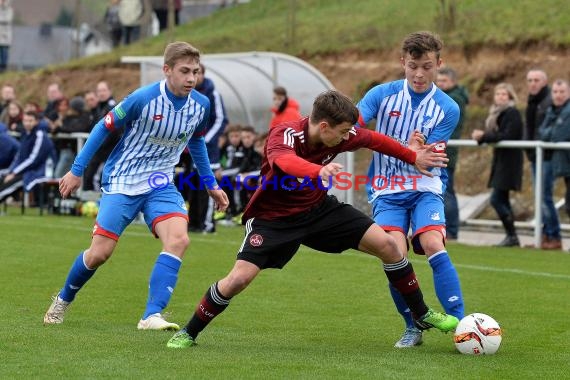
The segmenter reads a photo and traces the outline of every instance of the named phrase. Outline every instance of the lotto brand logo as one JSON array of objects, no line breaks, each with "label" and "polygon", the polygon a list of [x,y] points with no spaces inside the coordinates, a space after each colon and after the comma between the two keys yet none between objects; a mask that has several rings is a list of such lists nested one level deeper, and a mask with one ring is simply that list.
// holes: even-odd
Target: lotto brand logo
[{"label": "lotto brand logo", "polygon": [[104,124],[107,129],[112,130],[114,129],[114,117],[112,112],[108,112],[104,119]]}]

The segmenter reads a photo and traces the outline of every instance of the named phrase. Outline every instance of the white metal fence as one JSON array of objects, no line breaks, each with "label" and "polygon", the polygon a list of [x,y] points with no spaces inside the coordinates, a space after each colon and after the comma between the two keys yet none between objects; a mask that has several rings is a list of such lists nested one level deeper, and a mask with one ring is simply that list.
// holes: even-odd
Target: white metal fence
[{"label": "white metal fence", "polygon": [[[495,144],[487,144],[479,145],[475,140],[450,140],[447,146],[468,147],[474,148],[483,147],[495,147],[515,149],[527,148],[535,149],[536,155],[536,179],[534,182],[534,221],[526,224],[534,228],[534,244],[539,247],[541,243],[542,227],[542,223],[541,206],[543,194],[542,177],[542,164],[544,160],[544,149],[570,149],[570,142],[562,142],[554,143],[538,141],[522,141],[518,140],[510,141],[502,141]],[[492,225],[491,221],[479,221],[483,225]]]}]

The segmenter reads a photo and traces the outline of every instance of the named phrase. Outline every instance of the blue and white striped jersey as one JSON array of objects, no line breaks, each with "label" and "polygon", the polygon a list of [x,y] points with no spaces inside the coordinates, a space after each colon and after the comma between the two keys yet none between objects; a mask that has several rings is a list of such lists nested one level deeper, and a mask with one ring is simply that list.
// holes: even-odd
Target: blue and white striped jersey
[{"label": "blue and white striped jersey", "polygon": [[109,157],[104,167],[101,184],[104,193],[120,193],[128,195],[142,194],[152,190],[149,181],[151,174],[161,172],[168,176],[168,181],[173,182],[174,168],[191,137],[202,137],[206,132],[210,104],[208,98],[193,89],[183,105],[177,109],[167,93],[166,82],[163,80],[136,90],[110,111],[103,120],[106,128],[111,131],[116,128],[124,128],[123,136]]},{"label": "blue and white striped jersey", "polygon": [[[443,150],[456,126],[460,115],[458,105],[433,83],[431,90],[421,94],[414,93],[408,85],[407,80],[403,79],[379,85],[369,90],[357,105],[360,112],[359,125],[364,128],[371,119],[376,119],[376,130],[397,140],[404,146],[408,146],[408,140],[415,130],[421,131],[427,139],[427,143],[442,143],[437,148]],[[444,193],[447,176],[445,171],[438,168],[432,170],[434,177],[423,176],[415,167],[393,157],[374,152],[368,174],[372,182],[366,185],[369,202],[373,202],[377,196],[386,194],[399,193],[406,191],[424,191],[439,194]]]}]

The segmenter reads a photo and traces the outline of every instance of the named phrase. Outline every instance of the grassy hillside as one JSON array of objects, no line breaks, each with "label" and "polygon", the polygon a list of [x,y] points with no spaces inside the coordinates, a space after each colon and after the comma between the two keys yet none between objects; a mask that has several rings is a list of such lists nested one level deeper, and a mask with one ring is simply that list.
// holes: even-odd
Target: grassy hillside
[{"label": "grassy hillside", "polygon": [[442,1],[409,0],[405,2],[392,0],[360,0],[356,1],[332,0],[253,0],[249,3],[224,9],[212,15],[178,27],[173,35],[167,33],[115,51],[111,53],[72,62],[70,66],[100,65],[118,61],[121,55],[158,55],[162,53],[165,41],[172,39],[188,40],[206,53],[230,52],[256,50],[280,51],[299,56],[313,56],[319,54],[344,52],[348,50],[363,51],[390,49],[397,46],[404,35],[412,31],[424,29],[434,30],[441,33],[449,47],[461,48],[494,45],[524,45],[537,42],[546,43],[553,46],[565,46],[570,44],[570,29],[561,26],[570,24],[570,13],[566,11],[568,3],[564,0],[521,0],[516,2],[501,0],[448,0],[443,2],[456,5],[454,21],[455,27],[448,31],[444,30],[450,12],[442,9]]}]

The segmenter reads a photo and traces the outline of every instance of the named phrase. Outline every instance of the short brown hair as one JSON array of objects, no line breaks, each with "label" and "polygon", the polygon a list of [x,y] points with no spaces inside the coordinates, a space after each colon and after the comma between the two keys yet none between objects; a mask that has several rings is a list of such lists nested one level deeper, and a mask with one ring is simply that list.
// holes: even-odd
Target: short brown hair
[{"label": "short brown hair", "polygon": [[313,104],[313,108],[310,117],[311,123],[318,123],[322,121],[328,122],[331,127],[347,122],[355,125],[358,120],[359,114],[358,110],[351,100],[351,99],[337,91],[333,90],[329,90],[320,94],[315,100]]},{"label": "short brown hair", "polygon": [[225,129],[224,132],[225,135],[229,135],[230,133],[237,132],[241,132],[242,126],[239,124],[228,124]]},{"label": "short brown hair", "polygon": [[422,31],[409,34],[402,43],[402,57],[409,53],[413,59],[417,59],[430,52],[436,52],[436,59],[440,59],[440,52],[443,47],[443,43],[437,34],[427,31]]},{"label": "short brown hair", "polygon": [[241,132],[249,132],[253,134],[257,134],[256,130],[251,125],[241,126]]},{"label": "short brown hair", "polygon": [[274,94],[287,97],[287,92],[285,88],[281,86],[278,86],[273,89]]},{"label": "short brown hair", "polygon": [[187,42],[177,41],[168,44],[165,49],[164,56],[164,64],[172,68],[176,63],[179,60],[183,58],[192,58],[198,62],[200,61],[200,51],[188,43]]},{"label": "short brown hair", "polygon": [[28,111],[24,112],[24,115],[31,116],[37,121],[41,120],[40,119],[40,115],[39,112],[33,111]]}]

